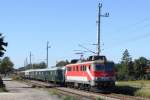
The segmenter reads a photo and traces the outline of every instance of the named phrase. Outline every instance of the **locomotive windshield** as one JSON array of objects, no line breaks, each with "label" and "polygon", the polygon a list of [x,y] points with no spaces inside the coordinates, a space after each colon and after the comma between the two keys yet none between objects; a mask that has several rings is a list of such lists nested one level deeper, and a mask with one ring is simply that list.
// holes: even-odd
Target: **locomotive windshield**
[{"label": "locomotive windshield", "polygon": [[113,71],[114,67],[114,63],[106,63],[105,65],[103,64],[95,64],[95,71]]},{"label": "locomotive windshield", "polygon": [[114,63],[107,63],[105,69],[107,71],[113,71],[114,69]]},{"label": "locomotive windshield", "polygon": [[105,66],[101,64],[96,64],[95,67],[95,71],[103,71]]}]

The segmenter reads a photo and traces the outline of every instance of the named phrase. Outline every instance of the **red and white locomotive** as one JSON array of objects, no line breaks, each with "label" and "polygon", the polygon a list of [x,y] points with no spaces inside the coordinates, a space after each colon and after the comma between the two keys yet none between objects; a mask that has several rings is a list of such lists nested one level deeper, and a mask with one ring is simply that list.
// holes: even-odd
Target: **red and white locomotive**
[{"label": "red and white locomotive", "polygon": [[104,56],[91,56],[85,61],[79,61],[75,63],[73,63],[66,65],[66,69],[65,76],[66,77],[65,81],[67,86],[69,86],[79,88],[90,89],[91,87],[102,88],[109,87],[114,87],[115,85],[115,74],[114,63],[110,61],[107,61],[106,57]]}]

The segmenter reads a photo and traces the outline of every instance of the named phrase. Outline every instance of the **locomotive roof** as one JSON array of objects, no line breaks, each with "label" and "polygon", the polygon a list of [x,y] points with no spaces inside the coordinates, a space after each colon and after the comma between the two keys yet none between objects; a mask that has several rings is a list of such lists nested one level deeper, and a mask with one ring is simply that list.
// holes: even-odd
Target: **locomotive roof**
[{"label": "locomotive roof", "polygon": [[94,55],[90,56],[86,59],[82,59],[78,60],[80,59],[74,59],[70,61],[72,62],[68,65],[73,64],[73,65],[76,64],[81,64],[94,63],[98,63],[96,62],[101,63],[103,63],[108,62],[106,56],[100,55]]},{"label": "locomotive roof", "polygon": [[[105,63],[105,61],[100,60],[97,60],[93,61],[87,61],[74,63],[69,64],[66,66],[71,65],[83,64],[96,63]],[[108,61],[107,60],[107,62],[108,62]]]}]

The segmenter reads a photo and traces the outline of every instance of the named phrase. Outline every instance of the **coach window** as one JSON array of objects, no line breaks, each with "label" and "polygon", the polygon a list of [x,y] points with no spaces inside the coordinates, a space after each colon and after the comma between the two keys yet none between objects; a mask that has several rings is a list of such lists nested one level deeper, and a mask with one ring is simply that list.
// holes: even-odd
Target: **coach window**
[{"label": "coach window", "polygon": [[69,67],[69,70],[72,71],[72,67]]},{"label": "coach window", "polygon": [[89,69],[90,71],[91,67],[89,64]]},{"label": "coach window", "polygon": [[69,67],[67,67],[67,71],[69,71]]},{"label": "coach window", "polygon": [[68,70],[71,71],[71,67],[68,67]]},{"label": "coach window", "polygon": [[86,65],[85,67],[85,72],[86,70]]},{"label": "coach window", "polygon": [[84,66],[82,66],[82,71],[84,71]]},{"label": "coach window", "polygon": [[82,71],[84,71],[84,66],[82,66]]},{"label": "coach window", "polygon": [[75,71],[75,65],[73,68],[73,71]]},{"label": "coach window", "polygon": [[82,70],[85,71],[85,67],[84,64]]},{"label": "coach window", "polygon": [[82,66],[80,66],[80,71],[82,71]]},{"label": "coach window", "polygon": [[78,66],[76,66],[76,71],[78,71]]},{"label": "coach window", "polygon": [[67,70],[70,71],[71,71],[71,67],[67,67]]},{"label": "coach window", "polygon": [[86,66],[84,64],[84,71],[86,71]]},{"label": "coach window", "polygon": [[84,66],[82,66],[82,71],[84,71]]}]

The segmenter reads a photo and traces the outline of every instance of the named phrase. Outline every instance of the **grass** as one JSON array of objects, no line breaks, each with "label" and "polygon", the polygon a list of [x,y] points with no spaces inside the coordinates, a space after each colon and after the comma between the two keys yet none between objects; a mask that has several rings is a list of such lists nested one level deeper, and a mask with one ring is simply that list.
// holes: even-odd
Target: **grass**
[{"label": "grass", "polygon": [[96,100],[106,100],[100,97],[97,97]]},{"label": "grass", "polygon": [[60,93],[55,89],[51,88],[50,90],[49,88],[49,93],[52,95],[58,95]]},{"label": "grass", "polygon": [[139,81],[121,81],[117,82],[116,87],[116,91],[115,92],[117,93],[130,95],[134,96],[138,96],[143,97],[150,98],[150,81],[141,80]]},{"label": "grass", "polygon": [[59,91],[53,88],[49,88],[51,89],[48,89],[48,91],[50,94],[51,95],[55,95],[59,97],[60,98],[65,98],[67,99],[65,100],[69,100],[65,97],[67,96],[65,96],[59,93]]},{"label": "grass", "polygon": [[71,96],[66,96],[62,99],[65,100],[76,100],[75,97]]},{"label": "grass", "polygon": [[51,88],[48,90],[51,95],[55,95],[64,100],[79,100],[79,98],[71,95],[70,94],[66,94],[62,93],[58,90],[54,88]]},{"label": "grass", "polygon": [[22,80],[21,76],[19,75],[13,74],[11,78],[14,80]]}]

